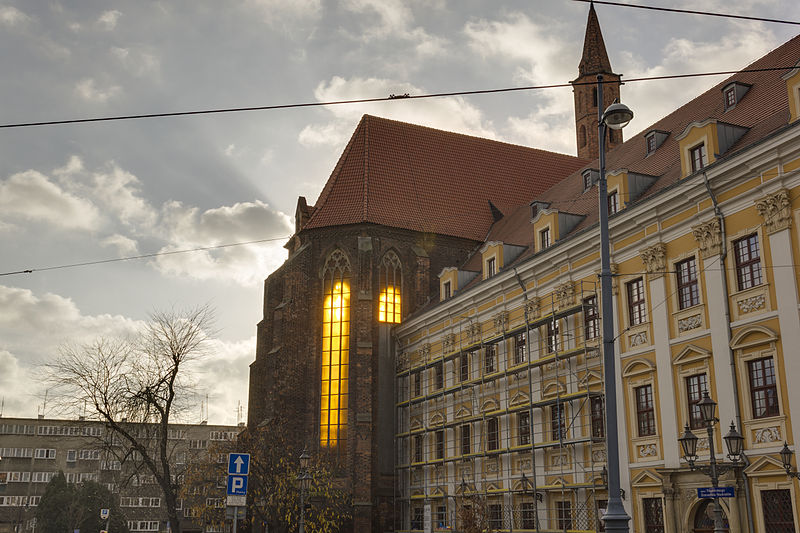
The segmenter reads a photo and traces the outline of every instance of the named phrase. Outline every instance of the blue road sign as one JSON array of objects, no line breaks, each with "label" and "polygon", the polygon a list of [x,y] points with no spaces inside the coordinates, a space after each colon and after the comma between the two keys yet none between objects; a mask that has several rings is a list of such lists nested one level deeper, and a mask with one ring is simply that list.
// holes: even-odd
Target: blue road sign
[{"label": "blue road sign", "polygon": [[730,498],[735,497],[735,492],[734,487],[702,487],[704,488],[697,488],[698,498]]},{"label": "blue road sign", "polygon": [[227,485],[227,495],[240,496],[245,496],[247,492],[247,483],[248,479],[247,476],[241,475],[229,475]]},{"label": "blue road sign", "polygon": [[249,468],[250,454],[244,453],[230,453],[228,459],[228,474],[247,476],[249,473]]}]

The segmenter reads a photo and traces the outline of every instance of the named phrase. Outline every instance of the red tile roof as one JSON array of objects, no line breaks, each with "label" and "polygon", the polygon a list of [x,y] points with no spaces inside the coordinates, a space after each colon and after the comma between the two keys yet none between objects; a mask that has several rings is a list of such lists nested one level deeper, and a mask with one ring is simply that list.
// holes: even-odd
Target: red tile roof
[{"label": "red tile roof", "polygon": [[607,53],[598,19],[593,4],[590,4],[590,8],[588,16],[584,41],[584,46],[581,60],[579,64],[579,78],[591,74],[606,73],[612,73],[611,65]]},{"label": "red tile roof", "polygon": [[314,206],[314,212],[304,229],[361,223],[373,223],[386,226],[460,237],[483,241],[494,221],[489,201],[506,215],[589,162],[575,157],[396,121],[364,114]]}]

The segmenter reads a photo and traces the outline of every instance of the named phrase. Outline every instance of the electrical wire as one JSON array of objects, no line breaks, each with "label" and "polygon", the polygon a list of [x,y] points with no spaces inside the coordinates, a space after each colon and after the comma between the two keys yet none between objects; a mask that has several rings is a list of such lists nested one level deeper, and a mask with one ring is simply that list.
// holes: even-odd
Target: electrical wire
[{"label": "electrical wire", "polygon": [[[586,82],[564,83],[556,84],[445,92],[414,95],[408,94],[396,95],[392,94],[387,97],[379,97],[343,100],[270,105],[169,112],[57,120],[0,124],[0,129],[10,129],[32,127],[130,120],[233,113],[331,106],[352,104],[424,99],[514,92],[562,88],[569,88],[581,85],[596,85],[596,81]],[[628,83],[725,75],[754,72],[783,71],[795,69],[796,65],[755,69],[747,69],[631,78],[622,80],[622,83]],[[609,80],[602,83],[618,83],[617,81]]]},{"label": "electrical wire", "polygon": [[796,25],[800,25],[799,21],[791,21],[783,19],[777,19],[739,15],[703,11],[661,7],[629,4],[603,0],[573,0],[573,1],[585,3],[593,3],[618,7],[624,7],[666,12],[707,16],[712,16],[726,18],[783,24]]},{"label": "electrical wire", "polygon": [[288,240],[291,236],[256,240],[187,249],[152,253],[126,257],[82,262],[38,268],[34,268],[16,271],[2,272],[0,276],[6,276],[22,274],[30,274],[36,272],[64,269],[103,264],[172,255],[228,248],[238,246],[257,244],[282,240]]}]

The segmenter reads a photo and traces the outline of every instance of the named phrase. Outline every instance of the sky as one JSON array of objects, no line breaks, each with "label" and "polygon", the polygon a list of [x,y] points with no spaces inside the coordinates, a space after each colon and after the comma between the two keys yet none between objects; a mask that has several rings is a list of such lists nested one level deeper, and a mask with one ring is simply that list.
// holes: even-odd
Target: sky
[{"label": "sky", "polygon": [[[294,229],[293,215],[299,195],[314,203],[361,116],[365,113],[575,155],[572,90],[567,88],[472,96],[181,117],[0,129],[0,274],[34,268],[29,274],[0,275],[0,398],[4,417],[57,416],[46,400],[40,369],[66,345],[80,345],[101,337],[133,336],[152,312],[210,305],[217,316],[209,355],[191,368],[202,400],[186,414],[186,422],[237,423],[240,402],[246,415],[249,364],[255,359],[255,327],[261,317],[263,280],[287,258],[283,246]],[[589,5],[569,0],[256,0],[90,1],[0,0],[0,124],[365,98],[565,83],[576,78]],[[740,69],[798,33],[796,26],[596,5],[613,69],[627,78]],[[627,139],[723,78],[713,77],[629,83],[622,87],[622,99],[636,115],[624,134]],[[706,0],[701,10],[800,21],[800,4],[796,0]],[[263,243],[71,268],[48,267],[266,239]],[[627,0],[632,4],[698,9],[698,2],[686,0]]]}]

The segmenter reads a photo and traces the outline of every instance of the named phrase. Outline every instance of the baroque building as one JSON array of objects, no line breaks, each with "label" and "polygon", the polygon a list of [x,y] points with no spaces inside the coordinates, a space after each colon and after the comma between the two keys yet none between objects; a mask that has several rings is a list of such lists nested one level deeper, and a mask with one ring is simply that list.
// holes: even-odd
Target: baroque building
[{"label": "baroque building", "polygon": [[[291,412],[287,432],[336,461],[338,482],[353,494],[353,531],[461,530],[466,515],[480,513],[496,531],[601,531],[606,494],[604,473],[606,446],[603,373],[598,340],[601,319],[615,321],[619,436],[625,506],[634,532],[708,531],[710,500],[699,498],[697,489],[711,485],[708,478],[685,463],[677,440],[686,426],[700,437],[700,462],[711,447],[724,456],[723,434],[732,420],[744,436],[746,463],[722,476],[721,485],[734,487],[735,496],[722,501],[730,531],[798,531],[798,484],[784,472],[778,454],[785,440],[793,450],[800,434],[790,415],[800,412],[800,391],[790,389],[788,376],[800,375],[800,364],[783,349],[800,343],[798,284],[800,204],[800,38],[795,38],[624,142],[618,133],[610,138],[607,165],[614,288],[614,316],[599,316],[597,110],[620,96],[620,75],[613,73],[594,8],[590,7],[578,78],[574,82],[577,158],[364,115],[314,206],[299,198],[287,261],[265,280],[263,319],[258,325],[257,359],[251,364],[249,425]],[[697,404],[705,391],[717,401],[720,423],[712,443],[705,439]],[[606,99],[598,103],[595,91],[598,73],[604,77]]]}]

